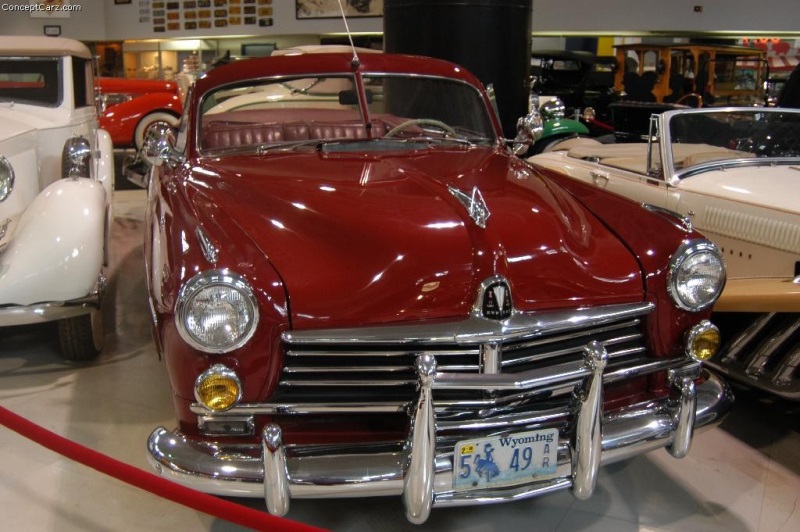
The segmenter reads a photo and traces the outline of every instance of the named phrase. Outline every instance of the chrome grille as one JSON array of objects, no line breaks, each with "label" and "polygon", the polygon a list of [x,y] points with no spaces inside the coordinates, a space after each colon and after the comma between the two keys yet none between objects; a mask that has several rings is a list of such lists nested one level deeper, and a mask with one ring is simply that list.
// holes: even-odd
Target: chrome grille
[{"label": "chrome grille", "polygon": [[709,364],[735,381],[770,392],[789,399],[800,399],[800,319],[800,315],[793,313],[766,313],[762,314],[742,313],[717,313],[714,319],[719,325],[724,338],[731,338],[719,354]]},{"label": "chrome grille", "polygon": [[[436,357],[438,372],[462,374],[499,373],[510,374],[554,367],[580,366],[583,360],[583,348],[592,340],[601,341],[609,353],[609,367],[625,365],[626,361],[641,361],[646,351],[641,317],[653,309],[651,305],[639,304],[590,310],[544,314],[519,314],[503,323],[477,318],[449,326],[367,328],[344,331],[311,331],[284,335],[285,361],[278,391],[271,401],[297,404],[322,401],[354,404],[381,401],[412,401],[417,383],[414,361],[419,355],[428,354]],[[483,394],[461,390],[443,390],[436,393],[436,401],[479,399]],[[486,351],[497,354],[494,362],[487,360]],[[504,392],[510,401],[520,393]]]}]

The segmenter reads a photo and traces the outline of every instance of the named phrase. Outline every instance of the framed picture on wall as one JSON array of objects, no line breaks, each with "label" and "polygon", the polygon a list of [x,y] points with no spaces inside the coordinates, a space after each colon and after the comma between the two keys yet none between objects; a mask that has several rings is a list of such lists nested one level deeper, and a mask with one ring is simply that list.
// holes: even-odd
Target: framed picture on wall
[{"label": "framed picture on wall", "polygon": [[[296,19],[336,18],[341,17],[341,13],[338,0],[296,0]],[[383,0],[342,0],[342,6],[347,17],[379,17],[383,16]]]}]

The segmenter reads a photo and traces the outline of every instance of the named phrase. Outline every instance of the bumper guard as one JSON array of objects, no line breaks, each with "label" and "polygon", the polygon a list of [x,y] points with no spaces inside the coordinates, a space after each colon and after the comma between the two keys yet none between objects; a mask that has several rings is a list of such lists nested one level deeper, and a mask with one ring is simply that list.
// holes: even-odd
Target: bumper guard
[{"label": "bumper guard", "polygon": [[[557,476],[546,480],[532,480],[527,484],[461,491],[453,491],[453,463],[451,453],[436,454],[436,416],[433,401],[433,389],[439,384],[450,389],[459,388],[459,376],[437,372],[436,361],[431,355],[420,355],[416,362],[420,390],[411,412],[411,428],[403,451],[372,449],[366,453],[333,452],[329,447],[295,452],[283,444],[281,429],[276,423],[263,428],[260,460],[225,452],[217,446],[192,441],[180,434],[158,427],[149,437],[147,459],[160,474],[178,483],[217,495],[264,497],[268,511],[276,515],[286,515],[291,498],[324,498],[401,495],[409,522],[425,523],[433,506],[452,506],[486,504],[527,498],[571,487],[576,498],[585,499],[593,495],[600,466],[663,447],[674,457],[681,458],[688,453],[695,429],[714,426],[722,420],[733,401],[732,392],[723,380],[690,361],[669,373],[677,399],[639,405],[609,414],[603,412],[603,373],[608,357],[602,344],[592,341],[584,349],[585,377],[575,392],[577,403],[574,434],[563,434],[559,443]],[[475,379],[466,378],[461,384],[463,388],[475,388]],[[697,387],[695,381],[702,371],[705,378]],[[502,387],[502,383],[493,382],[492,388]]]}]

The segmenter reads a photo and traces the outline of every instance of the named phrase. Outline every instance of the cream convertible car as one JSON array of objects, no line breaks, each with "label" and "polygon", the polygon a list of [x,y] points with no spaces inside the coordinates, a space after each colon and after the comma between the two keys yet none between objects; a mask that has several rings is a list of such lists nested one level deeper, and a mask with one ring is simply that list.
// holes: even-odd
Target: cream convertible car
[{"label": "cream convertible car", "polygon": [[553,151],[529,158],[529,162],[628,197],[659,210],[673,211],[685,217],[680,223],[692,224],[724,250],[729,280],[715,309],[726,346],[711,363],[731,378],[791,399],[800,399],[800,340],[800,129],[800,110],[749,108],[690,109],[671,111],[652,117],[649,139],[638,143],[602,144],[592,139],[573,138],[555,147]]}]

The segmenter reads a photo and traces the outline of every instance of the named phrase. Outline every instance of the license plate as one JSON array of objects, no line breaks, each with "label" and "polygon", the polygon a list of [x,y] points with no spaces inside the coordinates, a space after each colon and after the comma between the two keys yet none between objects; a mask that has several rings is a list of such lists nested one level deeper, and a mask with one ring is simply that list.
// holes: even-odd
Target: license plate
[{"label": "license plate", "polygon": [[556,476],[558,440],[558,429],[548,429],[516,433],[505,436],[459,441],[454,448],[454,472],[453,489],[458,491],[511,485],[550,478]]}]

